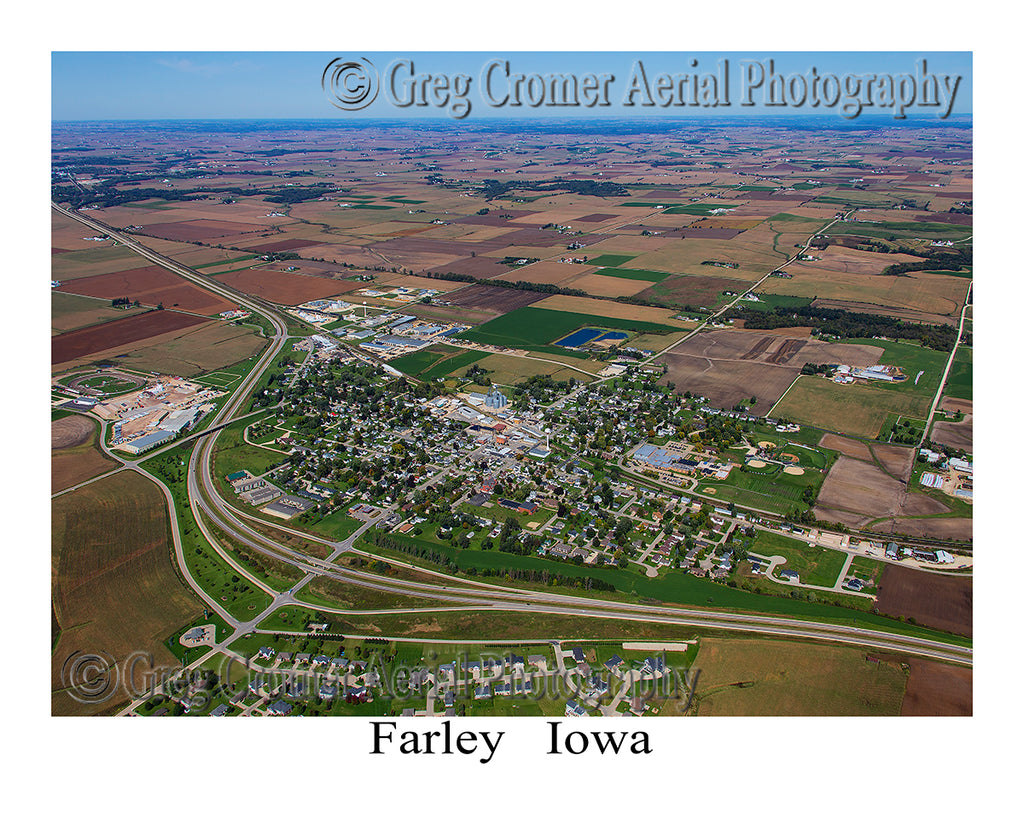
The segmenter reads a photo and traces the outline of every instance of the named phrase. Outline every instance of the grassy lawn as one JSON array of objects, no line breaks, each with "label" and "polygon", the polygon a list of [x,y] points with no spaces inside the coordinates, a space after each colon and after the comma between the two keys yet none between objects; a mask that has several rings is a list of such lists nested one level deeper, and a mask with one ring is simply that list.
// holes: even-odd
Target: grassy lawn
[{"label": "grassy lawn", "polygon": [[725,503],[733,502],[745,506],[775,513],[784,514],[795,508],[801,511],[810,507],[801,497],[807,486],[817,487],[824,481],[824,475],[817,471],[807,471],[802,475],[785,474],[778,466],[770,465],[762,469],[747,467],[748,472],[735,467],[725,480],[711,479],[698,482],[697,491],[710,494],[716,502]]},{"label": "grassy lawn", "polygon": [[810,545],[777,533],[758,530],[750,550],[767,557],[781,556],[786,558],[786,563],[775,569],[776,577],[780,568],[798,572],[802,583],[821,586],[832,586],[839,578],[839,574],[846,560],[846,555],[838,551]]}]

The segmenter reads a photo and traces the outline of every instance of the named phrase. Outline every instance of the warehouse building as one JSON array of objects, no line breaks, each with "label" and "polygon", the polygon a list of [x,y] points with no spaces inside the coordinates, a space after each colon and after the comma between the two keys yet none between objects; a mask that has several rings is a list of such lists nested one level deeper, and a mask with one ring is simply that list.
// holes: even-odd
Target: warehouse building
[{"label": "warehouse building", "polygon": [[122,448],[129,453],[137,455],[148,451],[168,441],[172,440],[176,437],[176,433],[168,430],[159,430],[137,438],[133,441],[123,445]]}]

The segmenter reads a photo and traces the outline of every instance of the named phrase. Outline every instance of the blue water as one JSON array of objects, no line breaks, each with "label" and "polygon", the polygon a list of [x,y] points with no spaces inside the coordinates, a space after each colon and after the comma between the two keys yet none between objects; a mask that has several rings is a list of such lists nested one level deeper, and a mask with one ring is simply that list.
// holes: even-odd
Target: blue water
[{"label": "blue water", "polygon": [[618,332],[606,331],[602,329],[588,328],[581,328],[573,333],[553,343],[558,346],[569,347],[580,347],[596,340],[622,340],[628,337],[626,333]]}]

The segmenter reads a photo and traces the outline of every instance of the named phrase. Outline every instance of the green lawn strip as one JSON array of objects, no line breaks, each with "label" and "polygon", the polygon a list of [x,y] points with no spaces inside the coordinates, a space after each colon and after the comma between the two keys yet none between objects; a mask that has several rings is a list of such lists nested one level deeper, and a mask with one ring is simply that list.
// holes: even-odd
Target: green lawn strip
[{"label": "green lawn strip", "polygon": [[199,529],[188,502],[186,484],[186,466],[194,441],[186,446],[146,461],[142,467],[167,485],[171,492],[177,515],[184,556],[190,572],[197,582],[234,617],[245,621],[272,602],[269,595],[240,577],[211,547]]},{"label": "green lawn strip", "polygon": [[223,480],[225,476],[246,469],[253,475],[260,475],[287,460],[288,455],[277,451],[267,449],[244,443],[243,438],[243,430],[248,426],[258,421],[261,416],[242,419],[227,426],[218,433],[212,460],[212,470],[216,479]]},{"label": "green lawn strip", "polygon": [[[471,567],[481,569],[521,568],[560,574],[571,577],[600,579],[615,586],[617,590],[631,596],[670,603],[739,611],[751,611],[812,620],[836,622],[950,641],[957,639],[937,631],[899,623],[884,617],[834,606],[826,606],[788,598],[774,598],[747,592],[692,575],[670,570],[663,577],[653,578],[632,570],[584,566],[532,556],[515,555],[494,550],[482,552],[419,542],[414,538],[392,534],[388,537],[441,552],[462,571]],[[363,541],[360,548],[401,559],[405,553],[373,547]]]}]

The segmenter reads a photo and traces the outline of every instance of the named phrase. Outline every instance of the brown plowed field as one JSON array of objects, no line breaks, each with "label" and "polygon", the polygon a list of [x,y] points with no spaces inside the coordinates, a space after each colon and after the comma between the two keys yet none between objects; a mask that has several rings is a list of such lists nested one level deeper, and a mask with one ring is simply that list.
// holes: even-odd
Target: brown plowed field
[{"label": "brown plowed field", "polygon": [[837,451],[845,455],[863,460],[871,461],[871,452],[867,445],[863,442],[848,438],[842,437],[830,432],[824,434],[820,441],[819,446]]},{"label": "brown plowed field", "polygon": [[534,303],[547,297],[545,293],[490,286],[481,284],[467,287],[443,296],[442,300],[456,306],[472,309],[483,309],[503,314]]},{"label": "brown plowed field", "polygon": [[950,511],[948,506],[938,499],[931,496],[918,492],[908,492],[901,510],[904,515],[913,517],[914,516],[943,514]]},{"label": "brown plowed field", "polygon": [[730,239],[743,232],[742,230],[733,228],[713,227],[707,227],[703,228],[690,226],[686,228],[682,228],[675,232],[682,238],[728,239]]},{"label": "brown plowed field", "polygon": [[153,311],[58,335],[51,339],[51,364],[58,364],[183,328],[209,321],[201,317],[169,310]]},{"label": "brown plowed field", "polygon": [[897,512],[899,500],[905,486],[886,474],[873,463],[858,460],[844,455],[840,457],[830,471],[820,489],[817,502],[823,506],[845,510],[872,518],[891,516]]},{"label": "brown plowed field", "polygon": [[77,446],[89,440],[96,428],[95,422],[86,417],[76,415],[63,417],[51,423],[51,450],[58,450]]},{"label": "brown plowed field", "polygon": [[612,213],[592,213],[585,216],[580,216],[572,217],[572,221],[583,222],[596,222],[605,221],[610,219],[617,218],[618,214]]},{"label": "brown plowed field", "polygon": [[260,253],[273,253],[300,249],[316,245],[323,242],[301,239],[285,239],[263,244],[250,246],[245,249]]},{"label": "brown plowed field", "polygon": [[722,408],[730,408],[742,400],[756,396],[760,405],[771,406],[783,394],[793,381],[799,371],[794,368],[774,366],[757,362],[737,360],[721,361],[677,352],[680,348],[664,354],[660,360],[668,366],[668,373],[659,383],[674,382],[676,392],[681,394],[687,391],[705,396],[712,405]]},{"label": "brown plowed field", "polygon": [[485,279],[498,276],[508,271],[508,267],[498,260],[488,257],[477,256],[460,259],[431,268],[429,272],[470,275],[480,279]]},{"label": "brown plowed field", "polygon": [[969,518],[897,518],[895,522],[883,521],[871,527],[871,531],[882,533],[890,533],[895,532],[914,537],[930,537],[968,542],[973,539],[973,520]]},{"label": "brown plowed field", "polygon": [[[936,421],[933,426],[930,438],[937,443],[942,444],[973,453],[973,413],[969,406],[964,412],[964,419],[958,422],[946,421]],[[965,403],[969,405],[973,402],[967,401]]]},{"label": "brown plowed field", "polygon": [[287,305],[297,305],[310,300],[324,298],[345,293],[353,289],[350,282],[341,282],[330,279],[264,269],[235,271],[217,275],[214,279],[245,293],[264,298],[275,303]]},{"label": "brown plowed field", "polygon": [[208,219],[193,220],[148,225],[140,232],[160,238],[175,241],[201,241],[263,230],[264,226],[253,224],[249,224]]},{"label": "brown plowed field", "polygon": [[186,311],[210,315],[234,309],[235,305],[231,302],[200,288],[159,266],[150,266],[72,280],[62,284],[59,290],[86,296],[108,299],[127,297],[149,306],[156,306],[162,303],[166,309],[175,308]]},{"label": "brown plowed field", "polygon": [[[701,276],[681,275],[671,277],[650,287],[638,294],[639,298],[660,303],[678,305],[709,306],[714,305],[723,291],[744,292],[750,283],[735,279],[711,276]],[[640,268],[634,261],[630,265]]]},{"label": "brown plowed field", "polygon": [[973,580],[969,577],[960,577],[916,570],[896,565],[887,565],[880,580],[877,607],[881,613],[896,616],[913,617],[918,624],[941,629],[968,636],[973,636]]},{"label": "brown plowed field", "polygon": [[953,666],[919,658],[913,658],[907,661],[912,671],[906,688],[900,716],[971,716],[973,712],[973,671],[971,667]]},{"label": "brown plowed field", "polygon": [[905,480],[909,479],[915,456],[915,450],[905,447],[873,443],[871,447],[873,454],[884,470],[894,477]]}]

